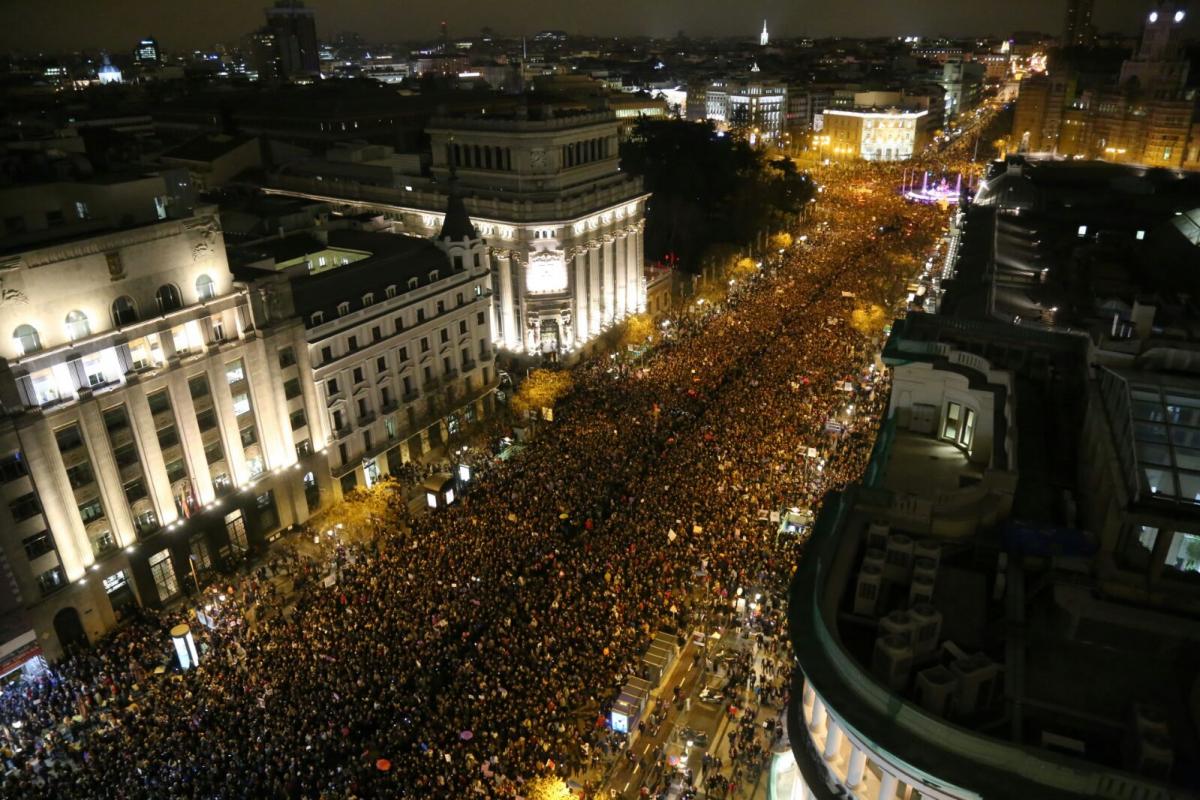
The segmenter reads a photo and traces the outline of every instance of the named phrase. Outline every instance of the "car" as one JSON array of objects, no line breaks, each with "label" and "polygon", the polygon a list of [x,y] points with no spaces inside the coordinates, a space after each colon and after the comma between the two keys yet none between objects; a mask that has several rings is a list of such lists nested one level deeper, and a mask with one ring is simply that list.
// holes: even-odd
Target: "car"
[{"label": "car", "polygon": [[686,727],[679,730],[678,737],[680,741],[688,743],[689,746],[694,746],[704,748],[708,746],[709,741],[707,733],[701,730]]},{"label": "car", "polygon": [[721,690],[713,687],[705,687],[698,695],[699,702],[709,704],[714,704],[722,702],[725,696]]}]

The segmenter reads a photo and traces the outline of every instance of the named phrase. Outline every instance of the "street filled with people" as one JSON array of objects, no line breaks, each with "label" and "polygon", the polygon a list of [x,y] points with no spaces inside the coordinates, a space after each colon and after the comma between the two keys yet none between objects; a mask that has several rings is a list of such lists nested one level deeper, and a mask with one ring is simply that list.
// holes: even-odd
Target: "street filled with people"
[{"label": "street filled with people", "polygon": [[[141,613],[108,638],[0,694],[1,795],[26,798],[412,798],[519,797],[534,776],[582,776],[612,735],[598,723],[658,629],[684,631],[755,586],[780,598],[803,546],[803,534],[780,533],[779,511],[817,509],[823,494],[858,478],[870,455],[876,426],[887,401],[887,377],[874,361],[883,331],[853,324],[854,312],[869,302],[894,311],[915,264],[923,263],[943,232],[944,212],[901,200],[897,169],[862,165],[830,169],[820,177],[824,189],[799,229],[805,241],[766,257],[762,271],[733,285],[723,300],[695,303],[657,322],[662,341],[634,364],[603,355],[576,367],[575,387],[520,455],[482,467],[458,505],[411,518],[398,502],[368,542],[344,545],[333,580],[321,580],[321,564],[296,555],[229,588],[213,627],[191,623],[201,649],[198,669],[155,671],[172,647],[167,631],[187,612]],[[731,728],[732,756],[704,773],[705,785],[729,787],[753,771],[782,731],[759,732],[740,718]],[[741,665],[759,699],[783,709],[790,663],[782,644],[764,661]],[[306,577],[287,600],[265,587],[274,573]]]}]

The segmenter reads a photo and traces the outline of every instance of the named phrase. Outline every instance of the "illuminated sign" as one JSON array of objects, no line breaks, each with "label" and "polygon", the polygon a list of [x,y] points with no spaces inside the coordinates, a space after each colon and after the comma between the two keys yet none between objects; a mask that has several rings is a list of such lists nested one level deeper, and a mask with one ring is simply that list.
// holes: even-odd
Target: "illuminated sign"
[{"label": "illuminated sign", "polygon": [[629,733],[629,720],[628,716],[615,710],[611,711],[611,727],[614,732],[625,733]]},{"label": "illuminated sign", "polygon": [[568,287],[568,278],[566,264],[563,256],[560,252],[541,251],[531,255],[529,263],[526,269],[526,288],[529,293],[534,294],[560,293],[566,291]]}]

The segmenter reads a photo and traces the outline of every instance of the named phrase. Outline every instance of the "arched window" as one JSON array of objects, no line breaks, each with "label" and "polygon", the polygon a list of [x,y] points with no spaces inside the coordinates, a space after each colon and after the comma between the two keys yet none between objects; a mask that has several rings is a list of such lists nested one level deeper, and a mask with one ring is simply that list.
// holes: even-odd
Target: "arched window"
[{"label": "arched window", "polygon": [[128,296],[121,296],[112,302],[111,311],[114,325],[119,327],[133,322],[137,320],[137,314],[136,307],[132,298]]},{"label": "arched window", "polygon": [[36,329],[27,324],[19,325],[14,331],[13,336],[22,355],[33,353],[42,349],[39,335]]},{"label": "arched window", "polygon": [[77,309],[69,312],[65,319],[66,330],[68,338],[73,341],[90,335],[90,326],[87,318],[85,314]]},{"label": "arched window", "polygon": [[164,313],[178,309],[182,307],[182,299],[178,288],[172,284],[165,284],[158,289],[155,296],[160,312]]},{"label": "arched window", "polygon": [[198,296],[201,302],[212,299],[216,295],[215,284],[212,278],[206,274],[202,274],[197,278],[195,283]]}]

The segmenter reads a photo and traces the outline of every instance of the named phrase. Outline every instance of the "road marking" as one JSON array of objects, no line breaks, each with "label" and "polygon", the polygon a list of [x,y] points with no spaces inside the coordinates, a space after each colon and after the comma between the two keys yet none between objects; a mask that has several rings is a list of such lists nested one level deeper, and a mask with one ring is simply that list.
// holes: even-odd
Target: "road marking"
[{"label": "road marking", "polygon": [[627,782],[622,790],[622,794],[624,794],[628,789],[631,782],[631,781],[632,780],[628,781]]}]

